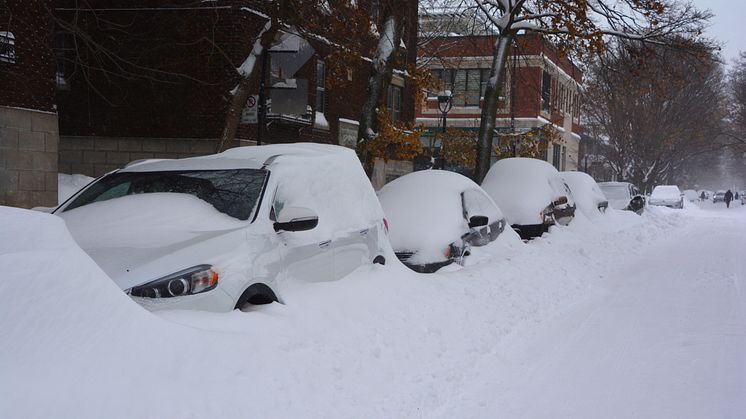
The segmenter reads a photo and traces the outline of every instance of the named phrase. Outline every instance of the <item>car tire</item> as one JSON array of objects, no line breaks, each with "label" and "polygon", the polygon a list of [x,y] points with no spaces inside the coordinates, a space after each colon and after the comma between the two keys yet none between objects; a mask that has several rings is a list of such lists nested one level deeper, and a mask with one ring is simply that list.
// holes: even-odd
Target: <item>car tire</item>
[{"label": "car tire", "polygon": [[239,309],[245,306],[246,304],[257,305],[269,304],[278,301],[277,296],[270,287],[262,283],[255,283],[248,287],[239,298],[236,304],[236,309]]},{"label": "car tire", "polygon": [[375,264],[385,265],[386,261],[384,256],[380,255],[376,256],[372,261],[374,265]]}]

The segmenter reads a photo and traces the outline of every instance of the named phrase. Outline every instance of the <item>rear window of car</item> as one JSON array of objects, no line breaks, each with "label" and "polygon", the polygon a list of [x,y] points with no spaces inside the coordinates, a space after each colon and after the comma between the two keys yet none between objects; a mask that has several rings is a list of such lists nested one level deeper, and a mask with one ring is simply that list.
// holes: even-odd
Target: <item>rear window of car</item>
[{"label": "rear window of car", "polygon": [[246,220],[252,217],[264,187],[268,171],[253,169],[232,169],[225,170],[174,171],[162,172],[119,172],[108,175],[98,180],[76,197],[64,208],[63,212],[96,202],[100,202],[129,195],[153,193],[178,193],[192,195],[210,204],[218,211],[241,220]]},{"label": "rear window of car", "polygon": [[603,192],[608,199],[615,199],[619,200],[624,199],[630,199],[629,187],[625,185],[616,185],[612,186],[610,185],[600,186],[600,187]]}]

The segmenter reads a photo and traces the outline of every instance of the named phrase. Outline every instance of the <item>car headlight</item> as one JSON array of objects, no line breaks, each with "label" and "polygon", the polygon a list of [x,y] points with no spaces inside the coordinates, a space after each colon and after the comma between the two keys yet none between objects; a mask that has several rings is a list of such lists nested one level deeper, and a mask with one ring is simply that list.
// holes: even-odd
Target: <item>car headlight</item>
[{"label": "car headlight", "polygon": [[134,287],[129,290],[129,294],[133,296],[149,298],[168,298],[196,294],[211,290],[217,286],[219,277],[218,273],[213,270],[211,265],[198,265],[155,280],[139,286]]}]

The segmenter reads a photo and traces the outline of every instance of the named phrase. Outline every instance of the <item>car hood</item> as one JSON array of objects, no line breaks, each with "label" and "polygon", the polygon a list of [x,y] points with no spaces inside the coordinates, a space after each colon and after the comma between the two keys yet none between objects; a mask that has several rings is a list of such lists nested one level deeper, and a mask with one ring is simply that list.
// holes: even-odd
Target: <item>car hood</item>
[{"label": "car hood", "polygon": [[61,214],[71,234],[78,244],[123,290],[192,266],[208,263],[216,257],[236,248],[246,240],[246,223],[218,212],[208,204],[194,198],[197,202],[187,199],[193,205],[179,209],[160,206],[131,208],[121,212],[121,206],[112,207],[125,197],[114,200],[87,205]]}]

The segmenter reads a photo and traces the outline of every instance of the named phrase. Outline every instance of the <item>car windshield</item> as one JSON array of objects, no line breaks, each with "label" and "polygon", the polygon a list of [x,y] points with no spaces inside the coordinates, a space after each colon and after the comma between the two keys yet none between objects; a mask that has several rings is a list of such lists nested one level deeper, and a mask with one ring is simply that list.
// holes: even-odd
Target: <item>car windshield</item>
[{"label": "car windshield", "polygon": [[104,201],[129,195],[153,193],[178,193],[192,195],[212,205],[216,210],[241,220],[248,220],[252,215],[265,183],[268,171],[253,169],[233,169],[225,170],[175,171],[161,172],[119,172],[108,175],[97,181],[73,200],[63,211],[71,210],[91,203]]},{"label": "car windshield", "polygon": [[629,192],[629,188],[625,185],[600,185],[600,187],[606,197],[609,199],[615,200],[630,199]]}]

